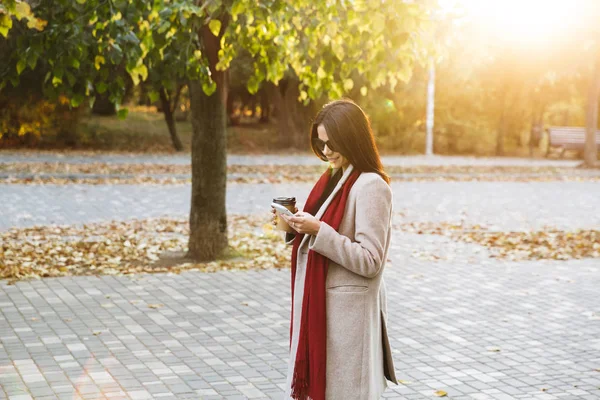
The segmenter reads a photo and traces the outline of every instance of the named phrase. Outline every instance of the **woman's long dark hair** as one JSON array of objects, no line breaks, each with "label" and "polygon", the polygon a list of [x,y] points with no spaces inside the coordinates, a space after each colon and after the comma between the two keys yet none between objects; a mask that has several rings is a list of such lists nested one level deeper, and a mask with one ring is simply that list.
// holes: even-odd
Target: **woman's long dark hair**
[{"label": "woman's long dark hair", "polygon": [[376,172],[389,184],[391,179],[384,171],[376,145],[369,118],[359,106],[350,99],[341,99],[327,103],[319,112],[313,122],[310,133],[310,143],[313,151],[321,160],[328,161],[325,156],[313,143],[313,139],[318,137],[317,127],[322,124],[327,132],[328,139],[336,150],[342,155],[358,170],[362,172]]}]

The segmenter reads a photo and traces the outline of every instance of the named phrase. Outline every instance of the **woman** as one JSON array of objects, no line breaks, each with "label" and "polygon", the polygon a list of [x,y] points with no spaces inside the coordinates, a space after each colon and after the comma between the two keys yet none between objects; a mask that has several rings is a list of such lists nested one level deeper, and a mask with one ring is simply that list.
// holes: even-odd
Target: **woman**
[{"label": "woman", "polygon": [[292,314],[286,398],[320,400],[330,399],[365,400],[378,399],[387,387],[386,378],[397,384],[386,327],[387,307],[384,282],[382,278],[391,236],[392,194],[388,177],[383,170],[368,118],[360,107],[351,101],[345,99],[327,103],[317,115],[310,132],[311,146],[315,154],[330,165],[311,191],[303,211],[296,212],[294,217],[281,216],[298,233],[286,234],[286,243],[292,245]]}]

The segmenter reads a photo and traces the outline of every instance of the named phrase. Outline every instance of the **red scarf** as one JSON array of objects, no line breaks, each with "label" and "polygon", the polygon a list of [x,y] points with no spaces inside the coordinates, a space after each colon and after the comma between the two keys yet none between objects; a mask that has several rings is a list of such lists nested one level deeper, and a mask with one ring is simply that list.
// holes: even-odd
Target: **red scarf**
[{"label": "red scarf", "polygon": [[[326,373],[326,281],[329,258],[309,249],[305,277],[299,338],[291,386],[292,392],[291,397],[300,400],[325,400]],[[341,189],[336,193],[320,220],[325,222],[337,231],[340,225],[345,210],[348,194],[352,186],[360,174],[358,170],[353,170]],[[332,175],[329,168],[320,178],[311,191],[303,210],[314,216],[317,212],[316,207],[319,199]],[[290,341],[293,333],[293,304],[297,262],[297,251],[305,234],[297,234],[292,246],[292,320],[290,330]]]}]

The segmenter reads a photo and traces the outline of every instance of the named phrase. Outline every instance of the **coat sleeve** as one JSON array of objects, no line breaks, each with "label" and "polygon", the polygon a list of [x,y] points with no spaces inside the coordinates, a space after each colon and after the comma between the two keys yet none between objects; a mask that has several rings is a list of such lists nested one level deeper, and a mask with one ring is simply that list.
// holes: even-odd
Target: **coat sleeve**
[{"label": "coat sleeve", "polygon": [[309,240],[309,248],[325,256],[341,266],[355,273],[368,278],[373,278],[378,274],[384,262],[383,258],[392,210],[392,192],[388,184],[382,179],[377,178],[365,183],[357,193],[355,221],[355,241],[339,233],[326,223],[322,222],[317,235],[311,236]]}]

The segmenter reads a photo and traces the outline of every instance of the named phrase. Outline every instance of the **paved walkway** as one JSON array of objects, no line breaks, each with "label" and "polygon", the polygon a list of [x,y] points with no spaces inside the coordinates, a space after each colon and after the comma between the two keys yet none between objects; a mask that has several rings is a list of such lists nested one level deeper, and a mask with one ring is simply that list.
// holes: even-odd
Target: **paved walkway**
[{"label": "paved walkway", "polygon": [[[73,399],[75,389],[86,399],[114,398],[121,399],[245,399],[282,398],[289,332],[289,271],[203,273],[187,272],[180,275],[143,275],[136,277],[84,277],[49,279],[7,286],[0,283],[0,385],[9,399]],[[490,259],[476,246],[453,243],[442,237],[427,237],[396,233],[386,274],[390,312],[390,334],[398,376],[405,384],[390,387],[384,397],[399,399],[429,399],[437,389],[446,391],[451,399],[567,399],[590,400],[600,398],[600,326],[600,266],[598,260],[506,263]],[[426,250],[459,255],[453,262],[427,262],[411,257],[412,252]]]},{"label": "paved walkway", "polygon": [[[541,229],[545,224],[567,229],[600,227],[600,214],[597,209],[600,196],[600,182],[436,182],[392,182],[395,212],[403,212],[409,220],[428,221],[464,221],[475,224],[489,224],[491,229],[514,230]],[[0,185],[0,202],[2,209],[0,216],[0,231],[15,226],[31,226],[37,224],[71,224],[119,219],[167,216],[187,217],[190,207],[191,185],[58,185]],[[262,213],[268,210],[272,198],[284,195],[298,197],[298,208],[302,208],[313,184],[297,183],[280,184],[228,184],[226,197],[227,211],[233,213]]]},{"label": "paved walkway", "polygon": [[[289,271],[270,270],[257,272],[185,273],[174,275],[111,276],[55,278],[7,285],[0,281],[0,398],[17,399],[255,399],[282,398],[289,341]],[[390,314],[390,334],[400,386],[391,385],[384,397],[395,399],[432,399],[436,390],[445,390],[449,399],[567,399],[590,400],[600,398],[600,260],[506,262],[488,257],[487,251],[477,245],[455,242],[444,236],[416,235],[396,230],[393,237],[386,274]],[[393,184],[395,211],[404,214],[403,221],[459,221],[488,224],[492,229],[509,230],[537,229],[549,224],[565,229],[600,228],[598,205],[600,184],[590,182],[399,182]],[[172,186],[0,185],[0,229],[43,223],[71,223],[164,215],[185,216],[189,210],[189,185]],[[259,185],[228,185],[228,212],[261,213],[274,195],[293,194],[303,203],[311,184]],[[421,253],[436,253],[440,261],[426,261],[416,256]]]},{"label": "paved walkway", "polygon": [[[181,164],[191,164],[191,157],[190,153],[180,154],[146,154],[124,153],[103,153],[92,155],[81,153],[74,153],[58,154],[51,152],[25,152],[0,150],[0,163],[17,162],[58,162],[79,163],[102,162],[119,164],[136,163]],[[552,166],[573,167],[581,163],[581,160],[535,159],[509,157],[475,157],[453,156],[434,156],[428,157],[423,155],[409,156],[400,156],[391,155],[382,157],[383,165],[415,166],[420,165],[433,165],[437,166],[448,165],[514,166]],[[299,165],[317,165],[323,162],[311,154],[294,153],[296,154],[264,155],[239,155],[231,154],[226,158],[229,165],[258,165],[267,164],[280,165],[284,164]]]}]

